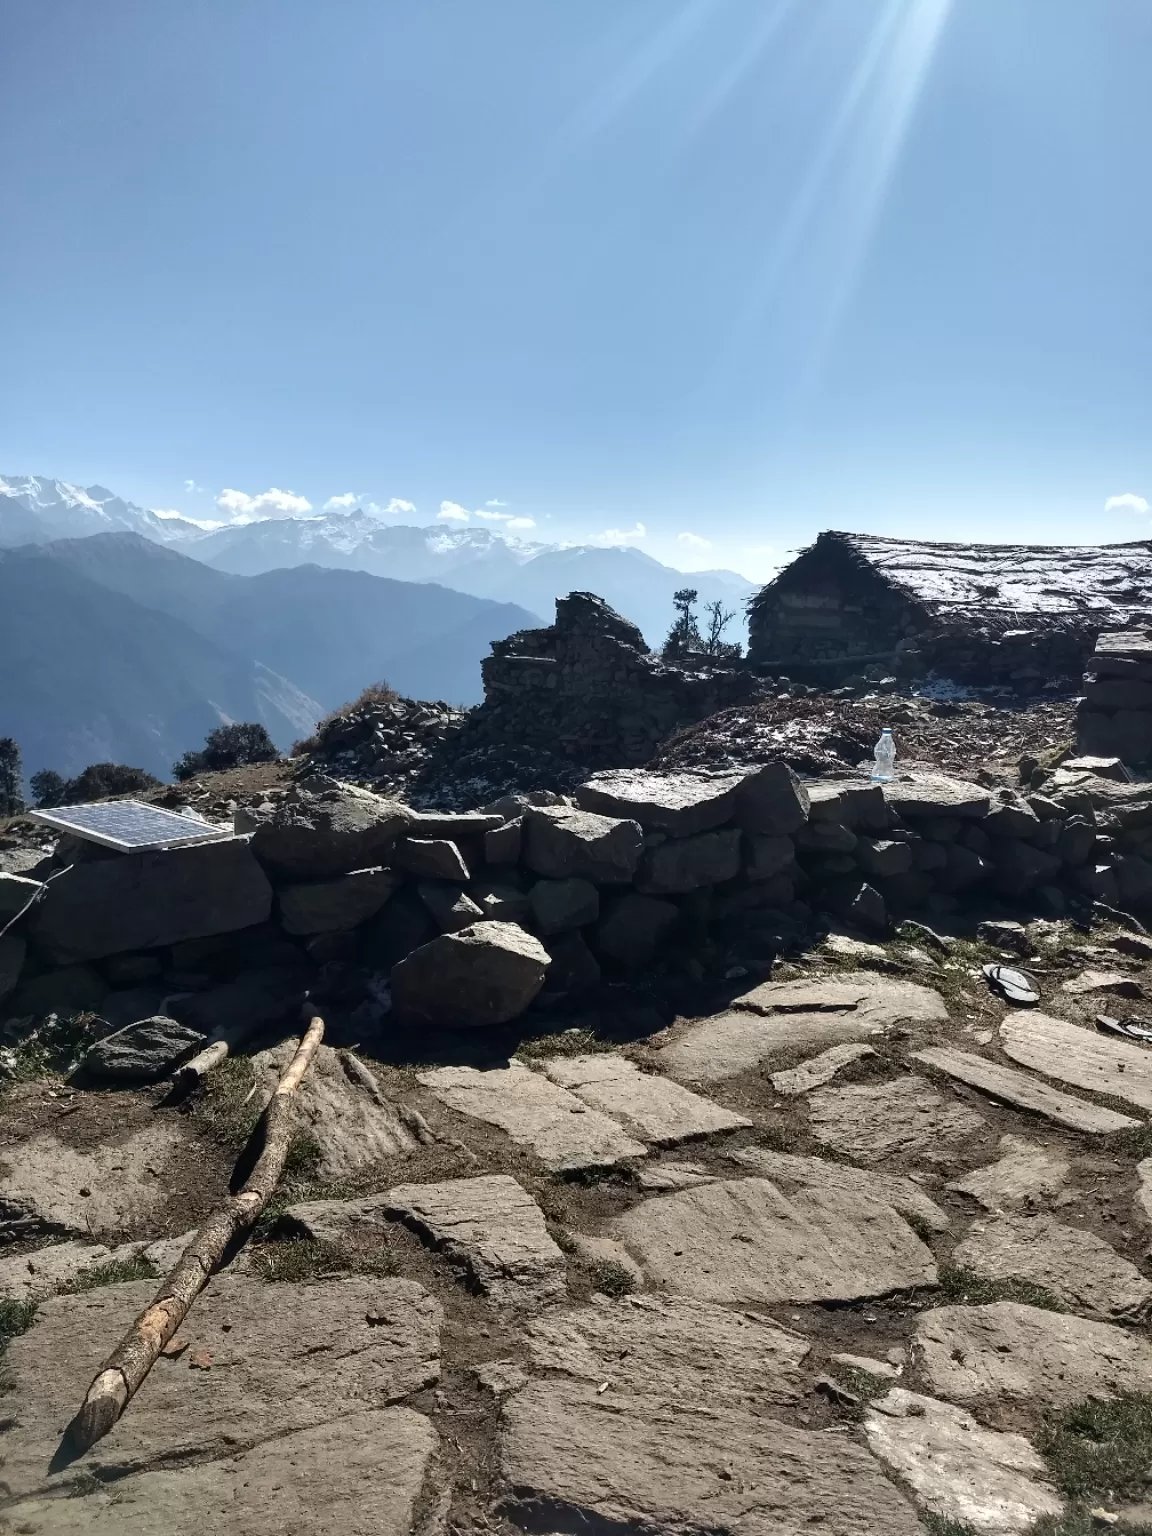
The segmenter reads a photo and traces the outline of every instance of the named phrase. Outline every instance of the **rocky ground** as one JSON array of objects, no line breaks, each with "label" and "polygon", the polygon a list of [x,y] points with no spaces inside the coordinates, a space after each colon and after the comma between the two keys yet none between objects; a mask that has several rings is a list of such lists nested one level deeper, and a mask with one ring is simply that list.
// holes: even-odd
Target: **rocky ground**
[{"label": "rocky ground", "polygon": [[[836,932],[753,987],[737,977],[669,1022],[622,991],[621,1003],[527,1040],[512,1026],[454,1037],[382,1036],[370,1051],[343,1023],[307,1081],[289,1179],[255,1237],[210,1284],[117,1428],[76,1460],[60,1439],[92,1376],[205,1211],[224,1193],[233,1161],[291,1045],[274,1041],[215,1070],[202,1096],[176,1103],[166,1088],[96,1090],[48,1073],[9,1085],[3,1098],[0,1313],[6,1335],[0,1531],[30,1533],[609,1531],[786,1533],[790,1536],[1152,1531],[1152,1347],[1149,1343],[1152,1055],[1094,1022],[1151,1012],[1152,942],[1126,929],[1041,921],[950,935],[906,926],[884,945]],[[991,960],[1028,967],[1042,994],[1039,1007],[1014,1009],[993,994],[979,967]]]}]

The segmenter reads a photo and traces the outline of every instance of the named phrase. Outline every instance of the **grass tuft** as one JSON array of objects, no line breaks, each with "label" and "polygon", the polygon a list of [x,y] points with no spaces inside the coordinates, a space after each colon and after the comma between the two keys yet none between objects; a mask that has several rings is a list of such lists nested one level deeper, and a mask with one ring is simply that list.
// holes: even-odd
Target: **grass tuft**
[{"label": "grass tuft", "polygon": [[37,1303],[33,1301],[5,1299],[0,1301],[0,1355],[12,1339],[27,1331],[31,1327],[37,1308]]},{"label": "grass tuft", "polygon": [[158,1279],[158,1272],[150,1261],[139,1254],[124,1260],[116,1260],[81,1271],[69,1281],[63,1282],[57,1287],[57,1295],[68,1295],[86,1292],[105,1286],[143,1279]]},{"label": "grass tuft", "polygon": [[591,1280],[596,1290],[610,1297],[617,1298],[633,1293],[636,1288],[635,1277],[625,1265],[615,1260],[608,1259],[598,1261],[591,1265],[589,1271]]},{"label": "grass tuft", "polygon": [[267,1282],[307,1283],[352,1273],[391,1276],[397,1272],[397,1264],[393,1255],[386,1250],[366,1254],[350,1250],[340,1244],[325,1240],[301,1238],[266,1243],[252,1250],[251,1269],[257,1277]]},{"label": "grass tuft", "polygon": [[1067,1311],[1066,1307],[1054,1294],[1042,1287],[1023,1280],[991,1280],[981,1276],[972,1269],[942,1264],[938,1270],[939,1289],[933,1293],[933,1306],[941,1302],[981,1305],[999,1301],[1010,1301],[1058,1312]]},{"label": "grass tuft", "polygon": [[1063,1491],[1073,1498],[1135,1496],[1145,1493],[1152,1481],[1152,1393],[1123,1393],[1108,1401],[1087,1399],[1048,1417],[1039,1439],[1039,1448],[1048,1461],[1055,1479]]},{"label": "grass tuft", "polygon": [[523,1042],[518,1046],[515,1056],[523,1061],[530,1062],[556,1057],[564,1057],[595,1053],[609,1053],[615,1048],[613,1043],[602,1038],[595,1031],[585,1028],[574,1028],[545,1034]]},{"label": "grass tuft", "polygon": [[196,1116],[207,1128],[215,1140],[238,1147],[243,1146],[250,1138],[259,1120],[262,1108],[252,1090],[255,1082],[255,1073],[251,1060],[244,1057],[229,1056],[206,1075],[203,1094],[196,1106]]}]

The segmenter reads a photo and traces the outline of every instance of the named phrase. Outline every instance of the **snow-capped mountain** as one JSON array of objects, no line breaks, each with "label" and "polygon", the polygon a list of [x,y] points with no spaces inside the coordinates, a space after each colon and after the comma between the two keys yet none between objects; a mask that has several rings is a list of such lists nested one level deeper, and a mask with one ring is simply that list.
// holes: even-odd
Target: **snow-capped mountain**
[{"label": "snow-capped mountain", "polygon": [[168,543],[203,535],[195,524],[178,517],[165,517],[126,501],[100,485],[83,488],[70,483],[33,476],[0,476],[0,548],[113,532],[136,532],[159,542]]},{"label": "snow-capped mountain", "polygon": [[550,620],[555,599],[571,590],[594,591],[639,626],[652,646],[659,645],[674,618],[672,593],[687,585],[697,588],[702,604],[718,598],[738,615],[730,631],[732,639],[743,633],[743,604],[756,587],[735,572],[723,570],[684,573],[630,547],[571,546],[525,542],[482,528],[420,527],[395,523],[360,508],[315,516],[279,516],[207,530],[189,519],[143,509],[98,486],[85,488],[36,477],[0,477],[0,548],[125,530],[171,546],[221,571],[246,577],[304,565],[359,571],[404,582],[433,582],[475,596],[520,606]]}]

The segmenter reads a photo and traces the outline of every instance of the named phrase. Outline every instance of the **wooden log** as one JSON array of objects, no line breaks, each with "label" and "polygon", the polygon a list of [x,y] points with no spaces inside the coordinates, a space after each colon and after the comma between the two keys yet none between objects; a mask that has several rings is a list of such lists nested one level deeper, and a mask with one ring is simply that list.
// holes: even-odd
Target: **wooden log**
[{"label": "wooden log", "polygon": [[77,1451],[86,1450],[112,1428],[188,1312],[230,1243],[253,1227],[279,1181],[289,1147],[293,1116],[293,1097],[322,1042],[324,1019],[309,1006],[306,1010],[308,1025],[297,1049],[278,1084],[252,1137],[261,1138],[259,1155],[242,1187],[208,1216],[177,1263],[161,1285],[152,1303],[141,1313],[96,1376],[67,1433]]},{"label": "wooden log", "polygon": [[218,1031],[199,1052],[174,1070],[171,1078],[173,1095],[183,1097],[200,1084],[209,1072],[225,1060],[233,1049],[249,1038],[253,1031],[251,1024]]}]

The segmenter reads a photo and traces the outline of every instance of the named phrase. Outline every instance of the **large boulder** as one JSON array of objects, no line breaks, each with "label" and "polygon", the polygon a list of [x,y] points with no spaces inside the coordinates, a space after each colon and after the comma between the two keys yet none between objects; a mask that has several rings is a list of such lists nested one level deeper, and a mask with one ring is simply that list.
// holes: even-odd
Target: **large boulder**
[{"label": "large boulder", "polygon": [[737,797],[736,823],[747,833],[780,836],[793,833],[809,818],[809,792],[786,763],[772,761],[743,776]]},{"label": "large boulder", "polygon": [[24,962],[26,950],[26,943],[22,936],[13,933],[0,937],[0,999],[5,998],[17,985]]},{"label": "large boulder", "polygon": [[666,895],[684,893],[733,879],[740,872],[741,834],[735,827],[687,837],[670,839],[646,850],[636,875],[636,887],[640,892],[651,895]]},{"label": "large boulder", "polygon": [[290,885],[279,891],[278,904],[281,924],[287,933],[298,936],[350,931],[372,917],[393,895],[401,883],[402,875],[391,869],[379,867],[354,871],[334,879]]},{"label": "large boulder", "polygon": [[405,806],[352,786],[333,783],[313,792],[298,788],[277,801],[235,811],[236,832],[251,833],[253,849],[262,864],[278,876],[293,879],[317,879],[382,864],[412,817]]},{"label": "large boulder", "polygon": [[5,1014],[11,1017],[42,1016],[54,1013],[64,1016],[99,1010],[108,990],[106,981],[92,966],[81,963],[62,967],[26,978],[5,1004]]},{"label": "large boulder", "polygon": [[40,953],[60,965],[124,952],[159,948],[186,939],[235,931],[263,922],[270,914],[273,891],[247,840],[236,838],[177,848],[129,854],[77,864],[55,876],[31,914],[29,933]]},{"label": "large boulder", "polygon": [[392,856],[393,863],[399,868],[418,877],[450,881],[467,882],[471,875],[456,843],[447,839],[416,838],[408,836],[402,840]]},{"label": "large boulder", "polygon": [[809,805],[809,819],[814,822],[821,821],[837,822],[856,831],[881,832],[887,831],[890,819],[881,785],[857,781],[839,781],[833,780],[806,786]]},{"label": "large boulder", "polygon": [[643,832],[638,822],[628,819],[616,819],[569,807],[534,808],[527,810],[523,819],[524,846],[523,861],[535,873],[553,879],[580,877],[597,884],[630,884],[640,862],[644,845]]},{"label": "large boulder", "polygon": [[394,967],[391,980],[394,1009],[399,1021],[443,1028],[496,1025],[517,1017],[531,1004],[543,986],[550,958],[538,939],[509,923],[480,921],[457,933],[445,934],[418,949]]}]

